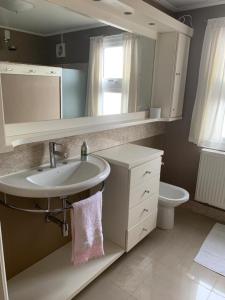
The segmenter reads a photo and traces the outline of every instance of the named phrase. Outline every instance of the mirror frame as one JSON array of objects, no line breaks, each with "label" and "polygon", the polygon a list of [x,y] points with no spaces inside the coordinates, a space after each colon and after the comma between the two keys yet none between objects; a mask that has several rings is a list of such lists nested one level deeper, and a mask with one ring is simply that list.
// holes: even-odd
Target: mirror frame
[{"label": "mirror frame", "polygon": [[[95,117],[86,117],[69,119],[16,124],[5,124],[4,118],[3,101],[1,85],[1,76],[0,79],[0,153],[12,151],[18,145],[44,141],[83,134],[124,127],[160,121],[172,121],[178,119],[149,119],[146,111],[142,112],[130,113],[118,115],[103,116]],[[157,41],[157,35],[161,32],[180,32],[192,37],[193,33],[193,29],[178,21],[170,16],[141,0],[119,0],[110,2],[104,0],[100,1],[86,0],[44,0],[63,7],[75,12],[88,16],[104,23],[133,33],[140,34],[153,39]],[[129,11],[132,14],[124,14]]]}]

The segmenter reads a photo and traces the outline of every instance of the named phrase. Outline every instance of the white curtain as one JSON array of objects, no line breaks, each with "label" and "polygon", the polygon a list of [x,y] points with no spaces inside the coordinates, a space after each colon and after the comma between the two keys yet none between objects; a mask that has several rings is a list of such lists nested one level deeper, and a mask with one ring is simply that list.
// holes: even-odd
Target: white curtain
[{"label": "white curtain", "polygon": [[193,113],[189,139],[192,142],[200,146],[222,150],[225,150],[225,73],[225,18],[221,18],[219,19],[213,19],[208,21],[203,46],[200,68],[199,75],[198,87],[196,96],[196,100]]},{"label": "white curtain", "polygon": [[138,97],[138,85],[139,87],[138,80],[138,36],[135,35],[130,33],[124,33],[123,36],[124,59],[123,75],[122,90],[122,113],[133,112],[137,111],[136,110]]},{"label": "white curtain", "polygon": [[[138,36],[130,33],[126,33],[122,35],[123,55],[123,67],[122,90],[121,113],[135,112],[136,111],[138,96],[138,51]],[[103,91],[103,74],[104,52],[104,42],[110,39],[109,37],[97,36],[99,37],[92,37],[90,42],[90,46],[89,63],[87,92],[86,109],[88,116],[95,116],[102,115]],[[112,36],[111,40],[118,40],[118,38],[121,38],[121,34],[117,36]]]},{"label": "white curtain", "polygon": [[102,89],[103,67],[103,39],[102,35],[97,37],[92,37],[90,41],[89,67],[88,72],[87,96],[86,105],[86,109],[88,116],[98,116],[101,111],[102,95],[103,97]]}]

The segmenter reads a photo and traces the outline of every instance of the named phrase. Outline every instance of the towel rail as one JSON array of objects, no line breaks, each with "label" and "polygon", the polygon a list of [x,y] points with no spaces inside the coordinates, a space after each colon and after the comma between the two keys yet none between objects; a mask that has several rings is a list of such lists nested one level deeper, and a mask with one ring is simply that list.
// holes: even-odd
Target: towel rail
[{"label": "towel rail", "polygon": [[[1,204],[11,209],[13,209],[19,211],[31,213],[36,213],[45,214],[49,213],[54,214],[61,213],[72,208],[72,203],[69,202],[67,196],[61,197],[59,198],[64,202],[63,206],[64,207],[51,209],[51,199],[53,198],[47,198],[48,203],[47,204],[47,209],[40,208],[34,209],[30,209],[18,207],[14,205],[9,203],[7,199],[7,194],[4,194],[4,198],[2,200],[0,197],[0,204]],[[103,192],[105,188],[105,183],[103,180],[102,184],[102,188],[101,186],[100,192]],[[82,198],[81,200],[78,201],[82,201]]]},{"label": "towel rail", "polygon": [[[51,199],[53,198],[47,198],[47,209],[43,209],[39,206],[36,204],[37,209],[31,209],[21,208],[14,205],[8,203],[6,194],[4,194],[4,196],[3,201],[0,197],[0,204],[1,204],[11,209],[24,212],[33,213],[45,214],[45,219],[47,223],[52,222],[59,226],[61,229],[63,237],[68,237],[69,233],[69,226],[67,220],[67,210],[71,209],[73,204],[69,201],[67,196],[59,197],[62,201],[62,208],[57,208],[51,209]],[[103,192],[105,188],[105,183],[103,180],[102,185],[100,192]],[[61,219],[55,216],[59,214],[63,214],[62,215]],[[78,201],[82,201],[82,198],[81,200]]]}]

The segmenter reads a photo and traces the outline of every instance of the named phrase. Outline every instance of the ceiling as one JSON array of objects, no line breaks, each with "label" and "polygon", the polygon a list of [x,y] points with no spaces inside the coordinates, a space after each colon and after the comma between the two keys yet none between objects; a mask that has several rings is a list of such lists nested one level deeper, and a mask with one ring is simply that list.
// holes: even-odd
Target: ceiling
[{"label": "ceiling", "polygon": [[223,4],[225,4],[225,0],[154,0],[155,2],[159,3],[163,6],[173,11],[179,11],[195,9],[205,7],[218,5]]},{"label": "ceiling", "polygon": [[47,36],[59,33],[74,31],[97,27],[104,25],[96,20],[76,13],[63,8],[53,4],[49,3],[44,0],[0,0],[0,27],[8,28],[43,36]]}]

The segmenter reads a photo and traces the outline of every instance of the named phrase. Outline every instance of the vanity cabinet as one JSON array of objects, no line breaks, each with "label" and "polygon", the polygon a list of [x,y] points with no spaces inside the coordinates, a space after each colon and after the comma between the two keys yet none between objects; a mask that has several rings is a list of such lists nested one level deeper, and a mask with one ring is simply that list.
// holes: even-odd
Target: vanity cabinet
[{"label": "vanity cabinet", "polygon": [[162,111],[162,117],[169,118],[173,118],[182,117],[183,104],[184,98],[186,80],[190,43],[190,37],[178,32],[170,32],[166,33],[160,33],[158,37],[156,51],[155,67],[155,71],[153,93],[152,102],[151,107],[161,107]]},{"label": "vanity cabinet", "polygon": [[161,162],[161,158],[163,151],[158,150],[131,144],[128,144],[97,152],[97,154],[107,160],[110,164],[111,168],[111,172],[106,184],[106,188],[104,192],[103,213],[103,220],[104,236],[120,246],[128,252],[130,250],[153,230],[156,226],[158,203]]}]

